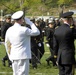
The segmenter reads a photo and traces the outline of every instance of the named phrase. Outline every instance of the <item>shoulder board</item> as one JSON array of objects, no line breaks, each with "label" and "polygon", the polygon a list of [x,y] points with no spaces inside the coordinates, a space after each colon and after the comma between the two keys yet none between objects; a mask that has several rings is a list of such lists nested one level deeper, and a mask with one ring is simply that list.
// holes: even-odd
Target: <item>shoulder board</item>
[{"label": "shoulder board", "polygon": [[71,25],[70,28],[74,28],[75,27]]}]

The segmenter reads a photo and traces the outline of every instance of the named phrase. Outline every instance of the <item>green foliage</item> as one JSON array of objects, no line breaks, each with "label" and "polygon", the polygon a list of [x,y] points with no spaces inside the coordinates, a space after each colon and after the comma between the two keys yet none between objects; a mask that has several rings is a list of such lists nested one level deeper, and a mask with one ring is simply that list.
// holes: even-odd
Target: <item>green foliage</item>
[{"label": "green foliage", "polygon": [[0,0],[0,2],[5,2],[5,1],[9,2],[11,0]]},{"label": "green foliage", "polygon": [[45,2],[45,6],[46,5],[50,7],[52,7],[56,6],[56,0],[46,0]]},{"label": "green foliage", "polygon": [[73,0],[58,0],[57,4],[58,2],[58,5],[64,4],[67,5],[73,3]]},{"label": "green foliage", "polygon": [[24,9],[22,8],[27,8],[29,5],[28,1],[25,0],[21,6],[19,7],[21,8]]},{"label": "green foliage", "polygon": [[[0,10],[1,8],[4,12],[4,15],[8,13],[12,13],[18,10],[25,10],[26,14],[29,15],[42,15],[43,12],[45,16],[47,12],[51,12],[52,8],[58,8],[58,6],[62,5],[62,4],[70,6],[73,2],[76,2],[76,0],[0,0]],[[40,12],[37,12],[38,11]]]}]

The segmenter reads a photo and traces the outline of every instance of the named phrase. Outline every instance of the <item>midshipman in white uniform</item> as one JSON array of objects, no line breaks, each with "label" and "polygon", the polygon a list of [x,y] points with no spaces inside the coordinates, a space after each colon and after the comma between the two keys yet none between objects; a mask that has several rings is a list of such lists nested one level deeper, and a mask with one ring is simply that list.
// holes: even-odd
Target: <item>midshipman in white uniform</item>
[{"label": "midshipman in white uniform", "polygon": [[[18,11],[16,12],[12,15],[12,19],[16,20],[15,21],[14,25],[7,30],[5,40],[5,44],[6,50],[8,54],[9,58],[12,62],[13,75],[29,75],[29,59],[31,59],[31,51],[30,38],[31,36],[35,36],[40,34],[40,32],[34,24],[35,23],[33,23],[27,18],[25,18],[23,19],[24,12],[22,11]],[[31,29],[28,28],[24,26],[20,26],[23,24],[23,20],[25,20],[26,24],[30,25]]]}]

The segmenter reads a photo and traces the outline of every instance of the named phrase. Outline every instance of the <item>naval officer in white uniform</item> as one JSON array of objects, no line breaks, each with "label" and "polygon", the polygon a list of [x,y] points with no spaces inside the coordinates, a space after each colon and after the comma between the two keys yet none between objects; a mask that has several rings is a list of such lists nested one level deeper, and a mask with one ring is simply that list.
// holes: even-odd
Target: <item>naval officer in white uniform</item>
[{"label": "naval officer in white uniform", "polygon": [[[40,34],[40,32],[34,24],[35,23],[33,23],[27,18],[25,18],[23,19],[24,12],[22,11],[18,11],[16,12],[12,15],[12,19],[16,20],[15,21],[14,25],[7,30],[5,38],[5,45],[7,53],[9,57],[9,58],[12,62],[13,75],[29,75],[29,59],[31,59],[31,51],[30,38],[31,36],[35,36]],[[25,20],[26,24],[30,25],[31,29],[28,28],[24,26],[20,26],[23,24],[23,20]]]}]

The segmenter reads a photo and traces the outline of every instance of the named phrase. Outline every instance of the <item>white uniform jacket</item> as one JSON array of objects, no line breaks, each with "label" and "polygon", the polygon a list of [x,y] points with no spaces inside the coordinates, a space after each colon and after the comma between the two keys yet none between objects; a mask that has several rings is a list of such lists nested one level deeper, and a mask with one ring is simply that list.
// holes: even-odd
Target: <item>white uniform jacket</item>
[{"label": "white uniform jacket", "polygon": [[40,32],[34,24],[30,25],[31,27],[31,29],[28,28],[24,26],[19,25],[21,24],[15,23],[14,25],[7,30],[5,38],[5,44],[6,50],[10,59],[10,60],[14,60],[25,59],[30,59],[31,57],[31,49],[30,40],[30,36],[35,36],[40,34]]}]

